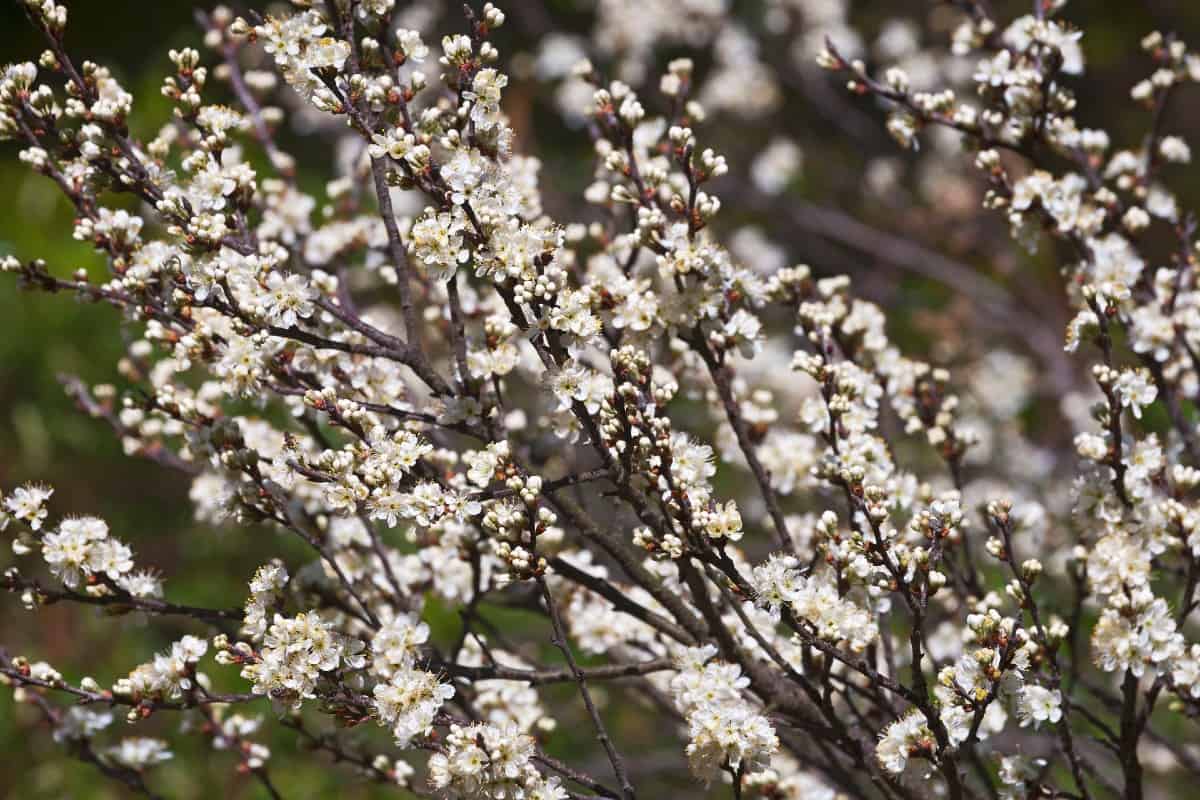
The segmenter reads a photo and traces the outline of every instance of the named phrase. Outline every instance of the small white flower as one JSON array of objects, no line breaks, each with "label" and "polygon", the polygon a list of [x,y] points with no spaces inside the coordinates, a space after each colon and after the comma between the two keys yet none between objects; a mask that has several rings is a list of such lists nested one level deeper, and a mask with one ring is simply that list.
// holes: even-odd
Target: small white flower
[{"label": "small white flower", "polygon": [[1168,136],[1163,138],[1159,145],[1159,151],[1163,158],[1169,162],[1185,164],[1190,162],[1191,156],[1190,148],[1184,139],[1178,136]]},{"label": "small white flower", "polygon": [[1061,694],[1058,690],[1051,690],[1035,684],[1027,684],[1022,687],[1017,704],[1017,711],[1023,725],[1033,724],[1036,726],[1043,722],[1057,723],[1062,719]]},{"label": "small white flower", "polygon": [[148,767],[172,759],[173,755],[166,742],[158,739],[143,737],[126,737],[115,747],[108,748],[105,752],[115,762],[123,766],[136,771],[142,771]]},{"label": "small white flower", "polygon": [[4,507],[11,517],[26,523],[35,531],[40,529],[48,515],[45,505],[53,493],[54,489],[34,484],[27,484],[16,489],[4,499]]},{"label": "small white flower", "polygon": [[288,275],[273,271],[267,278],[267,293],[264,299],[267,314],[273,324],[286,328],[295,327],[301,318],[311,317],[315,309],[313,302],[317,295],[316,291],[303,276],[294,274]]},{"label": "small white flower", "polygon": [[1122,407],[1129,408],[1136,418],[1140,418],[1144,407],[1153,403],[1157,396],[1157,388],[1149,371],[1144,368],[1122,370],[1118,376],[1114,385]]}]

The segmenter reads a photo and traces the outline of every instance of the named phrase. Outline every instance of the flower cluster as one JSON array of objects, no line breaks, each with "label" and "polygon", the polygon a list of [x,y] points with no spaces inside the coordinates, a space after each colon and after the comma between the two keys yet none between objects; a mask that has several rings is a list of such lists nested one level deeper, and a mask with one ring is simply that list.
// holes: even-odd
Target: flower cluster
[{"label": "flower cluster", "polygon": [[565,800],[568,796],[558,777],[544,777],[533,764],[534,740],[514,727],[497,727],[483,722],[466,726],[452,725],[445,739],[445,750],[431,757],[429,765],[431,785],[455,800],[480,797],[523,797],[532,800]]},{"label": "flower cluster", "polygon": [[755,773],[770,763],[772,755],[779,749],[779,740],[773,727],[765,715],[747,702],[741,691],[751,684],[737,665],[713,659],[717,652],[716,646],[687,649],[678,659],[679,672],[671,681],[671,689],[676,705],[687,720],[690,740],[686,751],[694,771],[701,776],[712,777],[723,767],[739,772]]},{"label": "flower cluster", "polygon": [[156,655],[153,661],[139,666],[132,671],[128,677],[120,680],[113,687],[114,694],[138,700],[145,698],[158,698],[177,699],[197,686],[198,674],[194,668],[207,651],[208,642],[195,636],[187,636],[172,645],[169,651]]},{"label": "flower cluster", "polygon": [[292,698],[297,705],[301,699],[315,697],[316,688],[324,673],[330,673],[340,668],[357,669],[364,665],[364,657],[359,653],[361,642],[349,640],[314,612],[302,612],[291,619],[276,614],[264,638],[262,650],[242,671],[242,676],[253,683],[253,691],[257,694],[267,694],[277,698]]},{"label": "flower cluster", "polygon": [[439,681],[436,675],[414,666],[419,647],[428,640],[429,626],[402,614],[379,629],[371,645],[373,669],[382,680],[373,688],[374,704],[381,722],[391,727],[398,745],[407,746],[417,737],[429,732],[443,703],[455,695],[454,686]]}]

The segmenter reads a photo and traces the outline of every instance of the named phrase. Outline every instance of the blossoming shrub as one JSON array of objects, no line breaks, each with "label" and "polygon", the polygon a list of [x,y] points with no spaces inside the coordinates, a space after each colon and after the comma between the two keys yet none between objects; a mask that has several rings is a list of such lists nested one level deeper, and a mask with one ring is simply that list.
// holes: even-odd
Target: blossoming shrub
[{"label": "blossoming shrub", "polygon": [[[110,269],[103,282],[10,256],[1,263],[23,286],[113,306],[133,335],[117,386],[68,384],[83,412],[110,426],[130,456],[153,460],[188,482],[198,520],[302,541],[308,563],[239,564],[248,588],[222,607],[186,606],[102,519],[50,510],[65,500],[41,484],[7,488],[0,523],[18,559],[2,581],[31,610],[60,601],[95,606],[146,624],[172,616],[194,630],[124,676],[68,678],[46,662],[0,649],[0,671],[17,701],[36,706],[66,750],[135,792],[156,796],[153,766],[172,757],[168,743],[136,730],[146,718],[176,714],[272,796],[290,757],[264,746],[261,725],[280,725],[362,777],[428,797],[514,799],[642,796],[665,772],[689,770],[696,789],[742,797],[1141,797],[1154,772],[1200,771],[1191,720],[1200,713],[1200,645],[1191,626],[1200,566],[1196,408],[1200,322],[1193,217],[1180,210],[1164,175],[1191,157],[1184,139],[1164,134],[1165,109],[1178,87],[1200,79],[1200,55],[1156,32],[1142,41],[1156,68],[1131,94],[1155,112],[1144,140],[1116,152],[1107,132],[1078,127],[1069,79],[1085,66],[1080,36],[1050,3],[1007,23],[964,1],[951,50],[977,66],[919,90],[903,67],[860,61],[853,31],[830,23],[817,62],[887,109],[886,129],[906,148],[940,128],[962,138],[988,186],[985,207],[1002,212],[1020,244],[1061,246],[1065,293],[1075,312],[1064,341],[1082,367],[1053,377],[1072,389],[1063,413],[1078,429],[1061,478],[1030,467],[1012,420],[1046,370],[996,348],[963,370],[974,391],[961,396],[948,370],[908,357],[891,341],[882,309],[856,296],[847,278],[730,251],[712,231],[727,160],[702,143],[705,105],[772,103],[773,71],[725,42],[706,81],[681,57],[645,92],[582,61],[564,79],[596,154],[585,223],[554,219],[542,204],[540,161],[520,150],[504,104],[508,79],[492,35],[507,19],[492,3],[466,9],[458,32],[431,49],[391,0],[339,0],[239,18],[223,7],[202,18],[210,57],[179,49],[161,89],[176,111],[152,139],[137,138],[126,125],[134,100],[102,65],[72,60],[64,43],[68,10],[50,0],[24,0],[48,50],[0,78],[0,135],[21,142],[21,160],[56,184],[76,209],[75,239],[92,244]],[[272,98],[335,143],[325,190],[306,193],[276,135],[286,118]],[[752,164],[754,192],[777,195],[800,164],[797,146],[779,137]],[[680,34],[654,28],[671,4],[601,3],[600,24],[646,24],[647,45]],[[546,750],[556,725],[583,720],[597,746],[562,760]],[[630,717],[672,742],[666,762],[626,747]],[[683,41],[712,42],[720,22],[700,10]],[[1004,320],[1016,339],[1033,333],[1019,309]],[[330,723],[367,726],[375,735],[351,741]],[[456,615],[452,632],[436,637],[429,618]],[[523,625],[496,624],[496,611],[522,615]],[[638,84],[635,57],[619,68]]]}]

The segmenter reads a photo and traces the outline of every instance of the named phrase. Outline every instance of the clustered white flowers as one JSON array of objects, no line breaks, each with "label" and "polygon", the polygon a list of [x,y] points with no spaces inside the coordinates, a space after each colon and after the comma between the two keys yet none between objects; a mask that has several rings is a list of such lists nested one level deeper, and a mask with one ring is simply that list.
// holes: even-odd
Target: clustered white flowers
[{"label": "clustered white flowers", "polygon": [[543,777],[534,764],[535,741],[514,726],[498,727],[484,722],[466,726],[452,725],[446,737],[445,752],[436,753],[429,761],[430,784],[451,799],[518,797],[534,800],[565,800],[568,796],[558,777]]},{"label": "clustered white flowers", "polygon": [[[645,743],[673,738],[663,763],[740,798],[1139,797],[1155,768],[1197,770],[1195,754],[1165,733],[1199,718],[1200,437],[1193,419],[1200,387],[1200,287],[1195,223],[1169,189],[1169,174],[1192,160],[1187,140],[1162,128],[1169,97],[1200,78],[1200,57],[1176,37],[1153,33],[1141,43],[1156,66],[1130,97],[1154,111],[1149,135],[1123,150],[1105,130],[1080,127],[1071,80],[1085,69],[1086,40],[1054,2],[1004,24],[981,2],[954,3],[957,26],[945,48],[923,47],[915,24],[892,20],[869,48],[839,0],[765,2],[762,36],[793,39],[779,58],[719,0],[600,0],[591,62],[579,40],[551,32],[511,74],[491,34],[510,21],[493,3],[454,8],[454,31],[426,44],[438,2],[299,2],[240,18],[224,6],[203,17],[207,50],[173,50],[163,91],[175,114],[148,140],[131,133],[134,99],[102,65],[72,60],[63,45],[68,9],[49,0],[22,0],[49,50],[0,74],[0,137],[18,142],[21,161],[56,184],[75,208],[74,234],[109,265],[104,281],[9,255],[0,264],[24,285],[118,307],[131,334],[118,385],[67,384],[82,410],[112,427],[126,452],[187,474],[197,522],[263,528],[305,546],[311,558],[238,564],[247,590],[218,609],[178,603],[99,517],[51,517],[52,489],[29,483],[0,495],[0,525],[20,560],[1,579],[32,610],[60,601],[94,605],[137,619],[177,616],[196,629],[107,687],[0,649],[0,678],[48,719],[58,740],[130,788],[148,791],[144,772],[173,756],[163,740],[137,735],[101,746],[118,705],[131,723],[177,711],[272,793],[280,755],[254,739],[272,719],[367,779],[462,800],[635,799],[658,768]],[[850,278],[798,264],[756,226],[736,227],[741,208],[783,208],[806,163],[798,143],[774,131],[751,163],[739,164],[705,143],[708,115],[764,119],[780,107],[787,76],[812,86],[818,64],[887,108],[886,130],[941,180],[971,190],[970,167],[982,172],[983,204],[1026,250],[1055,241],[1072,315],[1064,337],[1038,338],[1036,315],[987,300],[991,332],[1036,346],[1060,391],[1066,455],[1027,440],[1019,420],[1045,375],[999,345],[957,371],[906,355],[881,306],[855,295]],[[533,138],[509,117],[511,88],[532,78],[552,82],[565,118],[591,138],[580,222],[550,215],[571,187],[521,148]],[[309,193],[282,141],[292,119],[333,154],[324,191]],[[319,712],[366,731],[367,747],[312,722]],[[876,162],[863,177],[868,191],[887,191],[897,162]],[[559,761],[555,737],[562,729],[597,746]],[[712,58],[675,57],[653,75],[657,49],[712,48]],[[823,216],[854,239],[878,236],[852,220]],[[954,161],[943,134],[962,140],[975,156]],[[957,272],[953,288],[994,285]]]},{"label": "clustered white flowers", "polygon": [[440,681],[437,675],[414,666],[419,647],[427,642],[430,630],[425,623],[416,621],[409,615],[400,615],[379,629],[372,642],[373,666],[380,679],[373,689],[374,700],[380,721],[392,728],[398,745],[407,746],[419,736],[428,734],[444,701],[453,697],[456,691],[452,685]]},{"label": "clustered white flowers", "polygon": [[740,666],[711,659],[718,653],[714,645],[686,650],[679,658],[679,672],[671,681],[671,689],[676,703],[688,723],[690,742],[686,751],[694,770],[704,778],[714,775],[724,766],[739,772],[755,773],[770,764],[772,755],[779,749],[779,740],[768,718],[747,702],[741,691],[751,684],[749,679],[741,675]]},{"label": "clustered white flowers", "polygon": [[242,676],[253,683],[253,691],[257,694],[269,694],[275,697],[288,697],[298,700],[315,697],[316,684],[324,675],[342,667],[357,668],[363,666],[363,658],[354,651],[361,648],[361,643],[347,638],[337,632],[315,612],[302,612],[292,619],[276,614],[264,637],[262,649],[242,671]]}]

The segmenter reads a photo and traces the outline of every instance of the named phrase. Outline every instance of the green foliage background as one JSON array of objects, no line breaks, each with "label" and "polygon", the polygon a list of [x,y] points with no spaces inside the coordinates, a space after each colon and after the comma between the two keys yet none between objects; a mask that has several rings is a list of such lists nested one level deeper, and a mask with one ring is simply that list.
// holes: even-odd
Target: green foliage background
[{"label": "green foliage background", "polygon": [[[140,564],[157,566],[167,577],[167,594],[176,602],[219,605],[241,596],[254,565],[291,543],[262,530],[213,532],[192,522],[186,481],[146,462],[126,458],[105,426],[76,413],[55,379],[59,373],[76,374],[89,383],[113,381],[125,331],[110,308],[77,304],[72,297],[15,292],[11,277],[0,278],[0,487],[36,479],[56,486],[55,513],[94,513],[107,519],[115,532],[133,542]],[[199,42],[189,0],[79,0],[71,4],[70,47],[74,54],[109,65],[137,99],[132,127],[141,134],[155,129],[171,112],[158,92],[170,48]],[[85,609],[51,607],[36,616],[24,613],[15,597],[0,597],[0,641],[34,658],[46,658],[73,680],[89,674],[108,684],[192,627],[168,622],[151,629],[132,619],[111,620]],[[1143,3],[1082,0],[1071,7],[1069,17],[1085,26],[1090,76],[1080,99],[1085,123],[1100,124],[1135,141],[1143,118],[1088,118],[1106,112],[1149,67],[1137,49],[1137,38],[1157,25],[1200,42],[1200,5],[1189,0],[1160,0]],[[50,182],[32,174],[17,162],[13,143],[0,143],[0,253],[44,257],[58,275],[83,266],[99,276],[104,266],[89,248],[70,239],[71,208]],[[0,693],[0,797],[57,798],[109,798],[123,795],[88,766],[66,759],[28,708],[17,708],[6,690]],[[176,759],[156,769],[152,784],[170,798],[259,797],[262,792],[250,778],[232,777],[233,757],[209,750],[200,737],[172,737],[180,743]],[[272,775],[286,798],[369,797],[373,792],[346,771],[327,769],[321,756],[293,757],[295,737],[284,731],[269,741],[279,760]],[[524,145],[548,162],[543,175],[568,176],[581,187],[586,180],[585,141],[581,133],[567,134],[553,115],[538,111],[531,118],[538,123]],[[928,349],[931,334],[912,313],[946,304],[946,292],[925,282],[906,279],[885,288],[899,336],[919,349]],[[828,136],[819,155],[806,147],[810,170],[795,192],[837,206],[835,173],[858,170],[867,154]],[[37,58],[40,46],[13,0],[0,0],[0,63]],[[615,734],[631,752],[651,759],[662,743],[661,731],[636,727],[617,716]],[[565,756],[591,746],[588,726],[567,724],[549,742],[550,751]],[[544,3],[550,15],[582,33],[588,29],[587,1]],[[869,24],[925,0],[882,0],[857,4]],[[1054,282],[1053,253],[1024,266],[1025,280]],[[1197,117],[1191,106],[1176,108],[1173,131],[1195,133]],[[898,228],[885,209],[849,209],[853,213],[877,216],[876,225]],[[663,797],[695,796],[699,789],[689,784],[660,788]],[[821,134],[820,122],[807,120],[802,104],[794,110],[800,129]],[[1200,186],[1177,186],[1185,203],[1195,208]],[[169,731],[178,720],[164,713],[150,724]],[[751,147],[767,139],[767,132],[750,132]],[[326,176],[313,171],[300,179],[317,184]],[[729,216],[745,222],[746,213],[734,207]],[[446,619],[440,632],[452,632],[456,623]],[[753,13],[758,2],[734,4]],[[13,557],[0,551],[0,568]],[[800,251],[795,260],[818,256]]]}]

